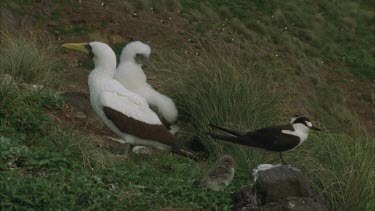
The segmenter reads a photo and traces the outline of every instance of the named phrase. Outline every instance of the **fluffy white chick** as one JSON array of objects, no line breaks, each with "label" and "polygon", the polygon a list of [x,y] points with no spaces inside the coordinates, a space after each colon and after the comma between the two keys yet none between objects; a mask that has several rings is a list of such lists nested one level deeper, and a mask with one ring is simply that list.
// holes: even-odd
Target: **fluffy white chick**
[{"label": "fluffy white chick", "polygon": [[[120,58],[120,62],[118,66],[114,75],[114,79],[118,81],[124,86],[131,91],[136,93],[144,97],[151,107],[156,107],[159,117],[166,126],[169,127],[177,120],[178,112],[174,102],[171,98],[156,91],[151,85],[147,83],[147,78],[142,68],[142,66],[148,62],[151,52],[150,46],[139,41],[135,41],[128,44],[123,48]],[[175,125],[170,128],[172,133],[178,132]]]}]

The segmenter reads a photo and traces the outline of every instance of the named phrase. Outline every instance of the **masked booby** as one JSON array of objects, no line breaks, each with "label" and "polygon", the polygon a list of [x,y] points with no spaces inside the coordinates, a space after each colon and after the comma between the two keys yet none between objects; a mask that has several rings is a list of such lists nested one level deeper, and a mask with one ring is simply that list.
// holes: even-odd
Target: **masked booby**
[{"label": "masked booby", "polygon": [[146,100],[141,96],[128,90],[119,81],[112,79],[116,68],[116,56],[112,49],[106,44],[99,42],[92,42],[88,43],[66,43],[61,46],[83,53],[90,56],[93,60],[96,68],[89,74],[88,81],[91,105],[96,113],[103,122],[108,127],[116,134],[128,144],[154,147],[163,150],[167,150],[195,160],[199,159],[194,152],[179,146],[177,138],[172,134],[168,130],[162,123],[156,114],[150,109]]}]

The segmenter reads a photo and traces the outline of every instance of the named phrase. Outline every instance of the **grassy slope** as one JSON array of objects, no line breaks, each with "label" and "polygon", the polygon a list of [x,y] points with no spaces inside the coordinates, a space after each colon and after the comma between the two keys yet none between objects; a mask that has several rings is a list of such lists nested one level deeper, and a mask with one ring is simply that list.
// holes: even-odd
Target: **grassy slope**
[{"label": "grassy slope", "polygon": [[[285,88],[298,79],[318,77],[311,70],[322,67],[320,61],[335,63],[338,71],[347,71],[362,78],[372,77],[373,72],[366,71],[375,66],[366,50],[374,40],[368,33],[373,26],[364,25],[369,23],[368,5],[344,1],[340,4],[326,3],[319,1],[300,6],[272,1],[254,1],[246,4],[240,0],[227,5],[226,1],[212,1],[208,4],[189,3],[182,1],[182,7],[186,10],[193,10],[193,25],[202,38],[209,37],[217,42],[201,44],[211,47],[200,51],[200,56],[187,59],[183,53],[157,49],[153,55],[159,70],[150,74],[157,78],[170,78],[165,81],[154,80],[156,86],[173,96],[179,106],[183,128],[181,137],[200,136],[206,129],[206,123],[210,122],[222,125],[241,128],[255,128],[277,122],[282,122],[299,106],[294,103],[297,98],[285,97]],[[10,89],[2,84],[0,92],[1,101],[0,120],[1,143],[0,184],[1,207],[10,209],[15,208],[92,209],[105,208],[129,209],[166,208],[212,208],[229,209],[231,203],[229,193],[250,182],[249,177],[250,169],[260,163],[277,163],[277,156],[265,154],[230,145],[215,144],[202,137],[216,156],[223,153],[231,153],[237,162],[236,175],[232,185],[223,193],[214,193],[196,186],[196,180],[204,174],[210,163],[197,164],[171,155],[148,158],[137,156],[129,162],[124,162],[106,151],[94,146],[90,137],[63,123],[56,124],[44,111],[62,109],[62,100],[54,93],[49,91],[35,92]],[[375,205],[374,198],[374,158],[375,148],[374,141],[359,132],[354,136],[337,133],[313,134],[309,141],[298,150],[286,154],[287,161],[300,168],[307,178],[332,210],[373,210]],[[39,81],[35,74],[41,74],[47,78],[60,68],[47,69],[39,64],[54,65],[53,54],[44,54],[50,49],[27,35],[26,39],[32,41],[30,45],[16,38],[6,41],[15,45],[1,45],[2,53],[14,50],[4,62],[2,71],[11,74],[20,82],[42,83],[47,85],[52,82]],[[235,23],[232,27],[237,28],[238,34],[214,32],[223,25],[219,20],[227,16]],[[356,24],[355,32],[349,31],[344,35],[339,33],[341,24],[347,23]],[[339,36],[352,35],[353,42],[342,41]],[[321,13],[323,9],[323,17],[310,16],[308,12]],[[235,47],[219,40],[229,41],[234,36]],[[143,1],[144,5],[135,5],[134,7],[148,7],[149,2]],[[24,67],[34,67],[35,72],[26,71]],[[26,55],[37,56],[32,59],[22,59]],[[349,16],[349,11],[357,11],[354,16]],[[329,98],[317,98],[316,104],[320,104],[318,100],[325,100]],[[17,53],[17,49],[22,49],[26,54]],[[349,57],[346,61],[341,60],[342,55]],[[297,74],[288,74],[286,70],[292,70]],[[20,61],[13,64],[6,61]],[[29,73],[20,75],[17,71]],[[213,13],[217,8],[221,13]],[[319,111],[315,115],[326,114]]]}]

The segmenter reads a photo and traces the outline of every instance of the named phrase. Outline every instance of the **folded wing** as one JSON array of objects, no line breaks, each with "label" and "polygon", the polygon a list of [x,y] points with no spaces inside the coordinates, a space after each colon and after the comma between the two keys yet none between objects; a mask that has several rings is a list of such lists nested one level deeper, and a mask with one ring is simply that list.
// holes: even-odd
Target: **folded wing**
[{"label": "folded wing", "polygon": [[102,92],[100,100],[105,116],[115,124],[118,129],[124,133],[132,135],[142,139],[152,140],[171,146],[175,145],[177,141],[176,137],[172,135],[162,123],[158,117],[149,107],[145,99],[131,92],[126,93],[124,92],[111,92],[107,91],[103,93]]}]

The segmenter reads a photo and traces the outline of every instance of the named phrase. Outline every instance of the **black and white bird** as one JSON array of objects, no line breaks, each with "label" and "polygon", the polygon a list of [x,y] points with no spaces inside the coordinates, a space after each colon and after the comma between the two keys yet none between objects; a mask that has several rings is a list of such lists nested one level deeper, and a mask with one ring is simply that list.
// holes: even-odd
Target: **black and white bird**
[{"label": "black and white bird", "polygon": [[211,124],[208,125],[225,133],[226,134],[222,134],[208,133],[208,135],[215,139],[226,141],[247,146],[251,147],[258,148],[268,151],[279,152],[280,157],[284,165],[285,163],[282,157],[282,152],[290,150],[295,148],[301,145],[308,138],[308,134],[310,130],[322,131],[322,130],[312,125],[312,122],[308,118],[304,117],[296,117],[291,119],[291,123],[284,125],[273,126],[252,131],[245,131],[235,130],[219,127]]},{"label": "black and white bird", "polygon": [[147,81],[147,77],[142,68],[143,65],[149,63],[149,59],[151,52],[150,46],[146,44],[139,41],[135,41],[126,45],[123,49],[121,53],[120,60],[119,64],[114,75],[114,79],[118,81],[125,87],[129,90],[135,93],[144,97],[149,104],[151,108],[156,108],[156,111],[165,126],[169,128],[174,135],[178,130],[178,126],[174,124],[176,122],[178,115],[178,111],[173,100],[169,97],[156,91]]},{"label": "black and white bird", "polygon": [[233,179],[235,171],[234,166],[235,162],[231,155],[225,155],[221,157],[220,157],[216,164],[215,165],[214,169],[208,172],[208,173],[201,181],[200,185],[203,187],[216,191],[220,191],[224,190],[224,188],[230,184]]},{"label": "black and white bird", "polygon": [[150,109],[146,100],[141,96],[128,90],[119,81],[112,79],[116,68],[116,57],[114,52],[107,44],[99,42],[92,42],[88,43],[66,43],[61,46],[81,52],[92,57],[96,68],[89,74],[88,82],[90,94],[90,101],[93,109],[106,126],[108,127],[126,143],[133,145],[149,146],[179,154],[188,157],[197,161],[198,156],[193,152],[180,146],[177,139],[162,123],[156,114]]}]

